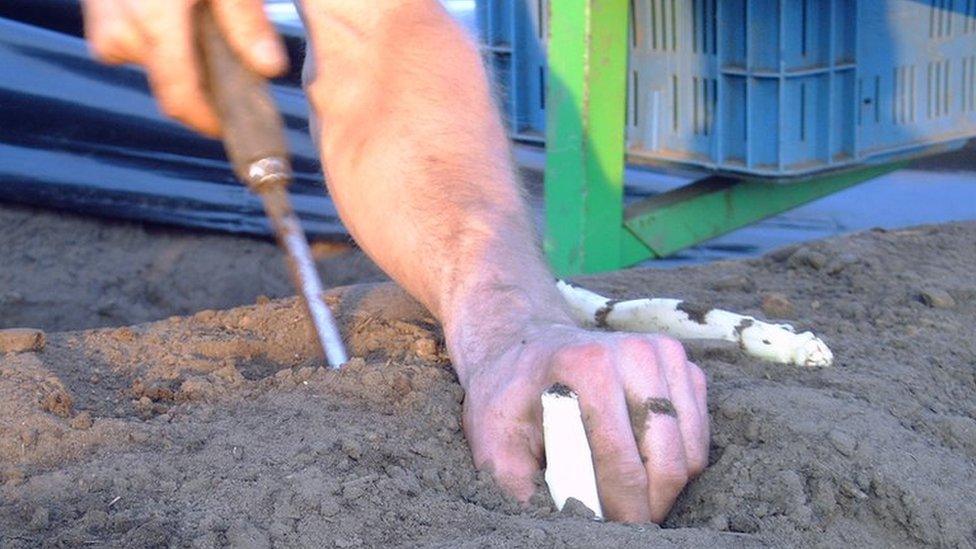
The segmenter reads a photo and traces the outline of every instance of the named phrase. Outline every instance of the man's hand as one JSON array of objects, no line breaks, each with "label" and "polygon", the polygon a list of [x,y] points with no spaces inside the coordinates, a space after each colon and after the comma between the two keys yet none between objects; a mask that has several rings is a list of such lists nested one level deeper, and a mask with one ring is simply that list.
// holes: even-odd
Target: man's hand
[{"label": "man's hand", "polygon": [[[102,61],[113,64],[136,63],[146,67],[151,88],[164,113],[207,135],[219,136],[220,123],[202,88],[202,70],[196,52],[193,16],[194,5],[203,0],[84,0],[85,32],[92,51]],[[276,76],[287,68],[287,56],[280,39],[264,13],[262,0],[209,0],[216,19],[230,45],[251,69],[267,77]]]},{"label": "man's hand", "polygon": [[585,331],[575,326],[539,252],[532,221],[516,180],[507,140],[476,45],[435,0],[353,2],[346,0],[305,1],[305,16],[312,42],[305,72],[327,183],[347,227],[370,257],[441,320],[448,349],[465,392],[464,426],[477,467],[491,469],[504,488],[524,501],[532,495],[534,474],[544,465],[541,394],[557,381],[578,392],[593,454],[600,496],[608,519],[632,521],[661,521],[686,483],[707,465],[708,431],[704,374],[687,361],[681,345],[669,338]]},{"label": "man's hand", "polygon": [[491,469],[504,488],[524,501],[534,492],[533,477],[544,462],[540,394],[555,382],[567,385],[578,394],[587,435],[591,447],[601,503],[609,519],[630,522],[662,521],[689,479],[699,474],[707,466],[709,439],[705,376],[699,367],[687,361],[681,344],[671,339],[654,336],[592,332],[570,326],[548,324],[525,328],[520,339],[495,360],[464,378],[466,392],[464,425],[477,467]]},{"label": "man's hand", "polygon": [[[574,327],[535,244],[532,224],[516,180],[508,145],[477,47],[436,0],[310,0],[302,3],[312,42],[309,57],[327,69],[327,78],[317,78],[309,66],[307,85],[317,123],[312,121],[331,195],[352,235],[380,266],[441,320],[454,364],[466,392],[464,424],[477,466],[491,468],[504,487],[524,501],[532,494],[534,473],[544,464],[540,394],[554,383],[564,383],[578,393],[593,456],[601,501],[607,518],[634,522],[663,519],[687,481],[707,465],[708,431],[704,374],[686,359],[680,343],[660,337],[592,332]],[[218,134],[220,124],[201,90],[202,74],[195,55],[192,9],[197,0],[85,0],[86,32],[96,55],[112,63],[136,62],[147,66],[152,87],[164,111],[205,133]],[[209,0],[231,46],[256,71],[269,77],[286,68],[284,50],[262,11],[261,0]]]}]

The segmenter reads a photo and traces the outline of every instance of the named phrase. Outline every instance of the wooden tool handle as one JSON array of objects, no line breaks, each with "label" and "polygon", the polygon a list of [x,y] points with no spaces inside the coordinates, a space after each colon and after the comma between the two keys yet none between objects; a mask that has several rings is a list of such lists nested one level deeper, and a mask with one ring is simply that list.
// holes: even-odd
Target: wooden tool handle
[{"label": "wooden tool handle", "polygon": [[284,135],[282,119],[272,99],[265,79],[245,66],[224,38],[207,2],[200,2],[196,11],[198,47],[204,70],[204,86],[216,109],[222,123],[223,140],[226,152],[238,176],[244,182],[249,183],[248,168],[255,161],[270,157],[288,158],[288,150]]}]

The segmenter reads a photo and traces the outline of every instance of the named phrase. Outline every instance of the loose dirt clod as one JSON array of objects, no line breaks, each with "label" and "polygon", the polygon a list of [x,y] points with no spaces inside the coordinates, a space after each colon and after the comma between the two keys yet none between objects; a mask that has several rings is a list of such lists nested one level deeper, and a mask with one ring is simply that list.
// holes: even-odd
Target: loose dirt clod
[{"label": "loose dirt clod", "polygon": [[939,288],[925,288],[920,291],[919,297],[924,304],[930,307],[938,309],[950,309],[955,307],[956,303],[954,299],[946,290]]},{"label": "loose dirt clod", "polygon": [[415,352],[422,359],[432,361],[436,360],[438,356],[437,347],[437,343],[433,339],[427,338],[418,338],[414,345]]},{"label": "loose dirt clod", "polygon": [[764,313],[770,318],[783,319],[788,319],[793,317],[795,313],[795,306],[784,294],[778,293],[768,293],[763,296],[761,306]]},{"label": "loose dirt clod", "polygon": [[31,530],[38,531],[46,529],[50,525],[49,512],[45,507],[37,507],[32,514],[27,527]]},{"label": "loose dirt clod", "polygon": [[93,420],[90,413],[87,411],[82,411],[74,416],[70,421],[70,425],[73,429],[80,430],[87,430],[91,428],[93,424]]},{"label": "loose dirt clod", "polygon": [[720,291],[751,291],[754,289],[754,285],[750,279],[741,275],[728,275],[720,277],[710,285],[713,290]]},{"label": "loose dirt clod", "polygon": [[563,508],[560,513],[565,516],[584,519],[587,520],[592,520],[596,517],[594,511],[578,500],[572,497],[567,499]]},{"label": "loose dirt clod", "polygon": [[43,350],[45,343],[45,334],[42,330],[27,328],[12,328],[8,329],[0,329],[0,353],[17,352],[37,352]]},{"label": "loose dirt clod", "polygon": [[71,410],[73,403],[72,397],[66,392],[59,388],[54,388],[42,396],[40,403],[42,409],[63,418],[68,418],[71,414]]},{"label": "loose dirt clod", "polygon": [[788,265],[794,268],[807,267],[819,270],[823,268],[827,263],[829,258],[821,252],[816,251],[804,246],[800,248],[788,258]]},{"label": "loose dirt clod", "polygon": [[842,431],[834,429],[828,433],[828,438],[831,443],[838,452],[845,456],[851,456],[854,452],[856,448],[857,442],[852,436]]}]

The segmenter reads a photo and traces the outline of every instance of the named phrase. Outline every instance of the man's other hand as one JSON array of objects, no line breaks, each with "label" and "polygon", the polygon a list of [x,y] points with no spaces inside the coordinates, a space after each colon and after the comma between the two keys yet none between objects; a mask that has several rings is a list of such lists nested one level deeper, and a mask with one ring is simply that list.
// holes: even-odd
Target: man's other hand
[{"label": "man's other hand", "polygon": [[562,325],[545,325],[526,328],[522,338],[491,364],[486,364],[467,378],[464,424],[477,466],[491,470],[505,489],[523,501],[534,493],[533,478],[544,462],[540,396],[551,384],[562,383],[577,393],[592,454],[601,503],[608,519],[629,522],[662,522],[688,480],[702,472],[708,461],[709,435],[705,375],[699,367],[688,361],[680,342],[664,337],[617,333],[599,333]]},{"label": "man's other hand", "polygon": [[[111,64],[134,63],[143,65],[147,71],[151,88],[164,113],[207,135],[219,136],[220,123],[202,88],[203,76],[195,45],[193,10],[198,2],[208,0],[83,0],[85,31],[92,52],[101,60]],[[287,68],[288,60],[282,42],[264,13],[262,0],[209,0],[218,24],[230,45],[251,69],[266,77],[277,76]]]}]

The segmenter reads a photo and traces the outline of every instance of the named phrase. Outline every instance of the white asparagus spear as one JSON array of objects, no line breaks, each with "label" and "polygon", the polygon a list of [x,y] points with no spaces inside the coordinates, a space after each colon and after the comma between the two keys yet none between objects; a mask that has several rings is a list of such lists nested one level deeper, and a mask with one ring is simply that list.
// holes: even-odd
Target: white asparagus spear
[{"label": "white asparagus spear", "polygon": [[545,477],[552,499],[560,511],[569,497],[577,499],[593,511],[597,519],[603,519],[602,510],[598,496],[591,452],[582,421],[577,395],[566,387],[556,384],[542,395],[544,437],[544,445],[547,463]]},{"label": "white asparagus spear", "polygon": [[727,311],[702,307],[681,300],[656,298],[616,301],[560,280],[557,285],[577,320],[585,325],[607,328],[620,331],[662,333],[680,339],[717,339],[737,343],[748,354],[773,362],[810,367],[831,366],[834,355],[823,341],[810,332],[797,333],[791,325],[767,323],[750,316],[741,315]]}]

